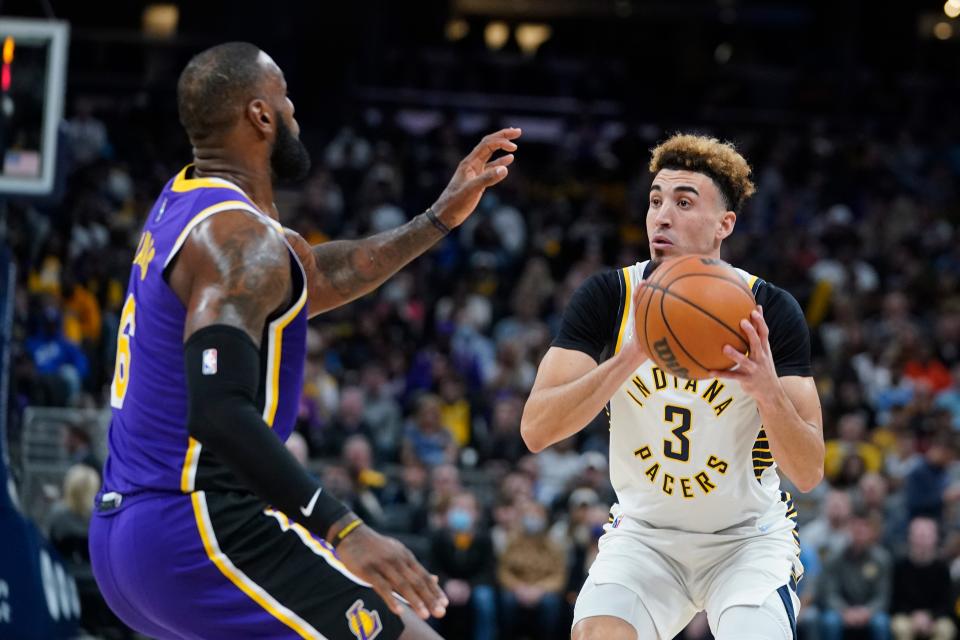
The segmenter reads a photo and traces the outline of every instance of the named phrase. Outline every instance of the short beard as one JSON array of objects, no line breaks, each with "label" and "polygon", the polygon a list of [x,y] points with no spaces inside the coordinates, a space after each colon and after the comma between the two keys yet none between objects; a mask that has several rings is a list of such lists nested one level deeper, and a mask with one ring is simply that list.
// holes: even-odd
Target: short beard
[{"label": "short beard", "polygon": [[291,184],[300,182],[308,176],[311,168],[311,161],[309,153],[305,146],[291,131],[282,118],[277,119],[277,133],[270,156],[270,165],[274,181],[281,184]]}]

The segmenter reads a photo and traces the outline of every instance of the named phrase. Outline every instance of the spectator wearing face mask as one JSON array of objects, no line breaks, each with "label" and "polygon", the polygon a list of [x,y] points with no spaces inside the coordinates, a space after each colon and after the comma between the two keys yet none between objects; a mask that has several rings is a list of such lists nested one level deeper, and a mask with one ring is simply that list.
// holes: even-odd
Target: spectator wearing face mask
[{"label": "spectator wearing face mask", "polygon": [[451,499],[441,527],[434,533],[431,543],[431,555],[435,564],[434,569],[440,580],[440,584],[450,601],[445,618],[441,622],[441,631],[445,637],[471,637],[477,640],[491,640],[495,637],[496,625],[496,603],[493,570],[496,562],[492,542],[489,535],[479,525],[479,510],[476,497],[468,491],[461,491]]},{"label": "spectator wearing face mask", "polygon": [[497,576],[501,587],[501,606],[504,638],[518,638],[524,622],[533,627],[524,630],[535,637],[547,639],[557,637],[562,600],[561,593],[567,581],[567,562],[563,551],[549,538],[546,509],[540,504],[531,500],[520,506],[521,525],[511,538],[499,560]]}]

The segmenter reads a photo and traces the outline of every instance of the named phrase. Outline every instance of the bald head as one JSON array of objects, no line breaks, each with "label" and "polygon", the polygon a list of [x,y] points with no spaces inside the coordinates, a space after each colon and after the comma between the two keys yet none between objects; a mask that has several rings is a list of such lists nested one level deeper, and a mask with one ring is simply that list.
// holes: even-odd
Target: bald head
[{"label": "bald head", "polygon": [[212,47],[198,54],[192,58],[181,74],[177,87],[179,117],[192,143],[203,142],[229,129],[242,113],[247,103],[257,97],[262,80],[275,66],[272,60],[255,45],[242,42],[231,42]]}]

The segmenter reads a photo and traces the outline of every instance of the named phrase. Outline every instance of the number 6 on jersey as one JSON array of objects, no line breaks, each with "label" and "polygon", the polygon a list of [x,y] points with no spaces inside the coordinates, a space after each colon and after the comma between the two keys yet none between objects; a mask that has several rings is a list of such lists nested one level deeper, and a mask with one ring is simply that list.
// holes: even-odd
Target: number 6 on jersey
[{"label": "number 6 on jersey", "polygon": [[135,333],[136,324],[135,315],[135,309],[136,305],[134,295],[130,294],[126,300],[121,313],[118,335],[115,370],[111,388],[111,406],[118,409],[122,408],[130,376],[131,354],[130,341]]}]

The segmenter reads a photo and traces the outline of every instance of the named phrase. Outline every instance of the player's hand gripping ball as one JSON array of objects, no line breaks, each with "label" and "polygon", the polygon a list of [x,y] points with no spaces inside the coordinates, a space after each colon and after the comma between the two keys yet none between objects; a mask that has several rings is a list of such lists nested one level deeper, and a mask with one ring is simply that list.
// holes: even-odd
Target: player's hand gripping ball
[{"label": "player's hand gripping ball", "polygon": [[644,287],[635,313],[636,335],[651,358],[664,371],[683,379],[707,379],[710,371],[724,371],[735,364],[722,352],[724,345],[729,344],[742,353],[747,353],[750,344],[740,327],[741,320],[748,319],[756,304],[755,298],[740,273],[722,260],[699,255],[689,255],[666,260],[655,271]]}]

